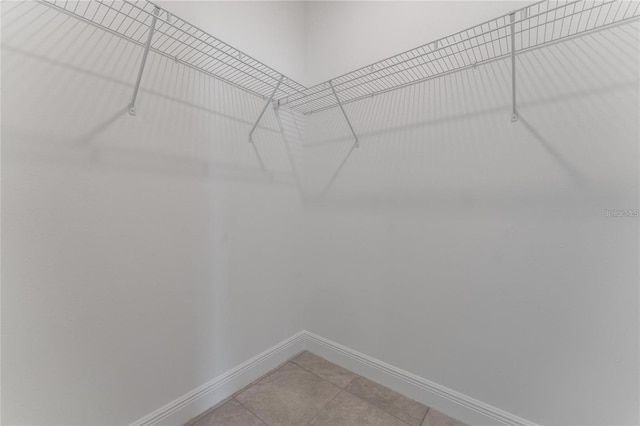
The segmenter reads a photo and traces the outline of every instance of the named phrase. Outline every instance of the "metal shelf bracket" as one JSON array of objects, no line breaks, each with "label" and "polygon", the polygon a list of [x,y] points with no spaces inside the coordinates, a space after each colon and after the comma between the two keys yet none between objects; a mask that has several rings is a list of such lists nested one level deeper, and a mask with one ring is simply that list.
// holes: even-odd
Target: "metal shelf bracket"
[{"label": "metal shelf bracket", "polygon": [[133,94],[131,102],[129,106],[128,111],[130,115],[135,116],[136,112],[135,104],[137,96],[140,86],[145,66],[149,51],[158,16],[161,10],[159,7],[155,7],[152,16],[152,21],[150,26],[147,40],[145,44],[142,58],[138,75]]},{"label": "metal shelf bracket", "polygon": [[[322,111],[423,82],[455,72],[500,60],[512,61],[512,121],[518,121],[516,98],[516,55],[603,29],[640,20],[640,2],[620,0],[569,0],[562,2],[540,0],[525,7],[500,16],[347,73],[332,79],[333,85],[327,81],[307,87],[289,78],[284,78],[272,100],[279,100],[281,105],[305,115]],[[82,2],[83,7],[78,7],[78,2],[54,0],[35,0],[41,4],[144,48],[144,53],[129,112],[135,116],[135,102],[149,51],[223,82],[266,101],[270,96],[281,73],[211,35],[148,0],[128,0],[113,2],[98,0]]]},{"label": "metal shelf bracket", "polygon": [[511,122],[515,122],[518,121],[518,116],[516,100],[516,58],[515,35],[515,18],[516,13],[512,12],[510,15],[510,28],[511,50],[511,59],[512,81],[512,109]]},{"label": "metal shelf bracket", "polygon": [[253,138],[253,134],[258,126],[260,121],[265,113],[268,107],[272,102],[276,93],[278,90],[284,78],[282,74],[275,88],[266,102],[262,110],[252,128],[249,134],[249,138],[248,139],[250,143],[254,144]]},{"label": "metal shelf bracket", "polygon": [[358,148],[359,146],[359,141],[356,133],[353,128],[351,123],[347,115],[334,87],[332,81],[329,81],[329,84],[338,104],[347,123],[354,138],[355,142],[355,147]]}]

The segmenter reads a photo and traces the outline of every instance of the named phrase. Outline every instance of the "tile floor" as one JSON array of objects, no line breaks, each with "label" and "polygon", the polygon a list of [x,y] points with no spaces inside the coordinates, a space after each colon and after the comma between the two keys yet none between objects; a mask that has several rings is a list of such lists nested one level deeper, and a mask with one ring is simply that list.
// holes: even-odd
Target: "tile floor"
[{"label": "tile floor", "polygon": [[455,419],[347,370],[309,352],[304,352],[246,387],[222,403],[188,422],[186,426],[374,426],[465,426]]}]

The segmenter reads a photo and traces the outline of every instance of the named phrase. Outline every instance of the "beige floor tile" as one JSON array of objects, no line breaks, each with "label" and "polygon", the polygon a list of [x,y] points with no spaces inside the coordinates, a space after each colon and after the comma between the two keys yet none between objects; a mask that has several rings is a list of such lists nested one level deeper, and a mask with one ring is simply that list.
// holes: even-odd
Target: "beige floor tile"
[{"label": "beige floor tile", "polygon": [[337,386],[343,388],[349,384],[356,376],[354,373],[307,351],[305,351],[291,361],[298,365],[314,373]]},{"label": "beige floor tile", "polygon": [[430,408],[421,426],[466,426],[463,423],[446,415],[445,414],[434,409]]},{"label": "beige floor tile", "polygon": [[237,401],[233,399],[231,399],[210,413],[198,419],[194,422],[189,424],[189,426],[265,426],[265,424]]},{"label": "beige floor tile", "polygon": [[340,392],[339,388],[298,366],[292,363],[288,363],[236,396],[240,402],[270,426],[284,425],[291,426],[305,425],[334,397]]},{"label": "beige floor tile", "polygon": [[347,392],[343,391],[329,403],[309,424],[309,426],[407,426],[407,424]]},{"label": "beige floor tile", "polygon": [[303,352],[295,358],[247,386],[222,405],[190,421],[187,426],[295,426],[299,425],[328,426],[464,426],[464,424],[434,409],[427,410],[426,406],[334,364],[309,352]]},{"label": "beige floor tile", "polygon": [[356,377],[346,388],[347,391],[413,426],[419,426],[427,409],[425,405],[404,396],[388,388],[376,383],[362,377]]}]

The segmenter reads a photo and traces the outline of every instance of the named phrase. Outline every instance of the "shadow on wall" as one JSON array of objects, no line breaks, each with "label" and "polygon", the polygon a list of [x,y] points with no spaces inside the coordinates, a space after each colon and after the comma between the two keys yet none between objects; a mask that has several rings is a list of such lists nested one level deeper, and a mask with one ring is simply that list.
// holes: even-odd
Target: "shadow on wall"
[{"label": "shadow on wall", "polygon": [[[514,124],[502,119],[510,107],[510,61],[494,62],[345,106],[362,141],[362,148],[354,150],[347,124],[337,108],[305,116],[281,109],[284,138],[271,107],[257,131],[255,152],[246,137],[264,101],[160,56],[150,55],[139,100],[139,117],[126,115],[140,61],[141,48],[34,3],[18,3],[4,10],[3,47],[7,80],[15,78],[17,82],[3,91],[13,106],[6,111],[4,135],[22,142],[5,146],[7,151],[84,167],[95,164],[128,170],[282,184],[298,187],[303,200],[322,201],[329,195],[350,201],[388,197],[408,200],[432,190],[434,199],[500,198],[522,187],[541,192],[569,190],[572,194],[601,191],[607,177],[586,172],[607,151],[615,150],[635,135],[634,104],[629,95],[638,85],[637,23],[630,23],[518,55],[518,108],[523,120]],[[618,123],[618,134],[597,134],[585,124],[610,117]],[[266,164],[267,175],[260,171],[260,160]],[[478,175],[485,185],[478,193]],[[134,135],[123,143],[120,134]],[[446,182],[446,194],[437,194]],[[60,109],[51,115],[50,105]],[[616,145],[601,143],[611,138]],[[39,96],[35,111],[33,97]]]},{"label": "shadow on wall", "polygon": [[[3,7],[3,73],[10,84],[3,88],[3,96],[11,107],[4,111],[4,135],[7,139],[6,152],[37,157],[44,161],[61,161],[81,167],[91,165],[126,169],[136,172],[164,173],[269,182],[293,185],[292,175],[273,112],[269,109],[256,134],[257,154],[246,138],[265,101],[150,52],[138,101],[138,117],[128,116],[127,111],[140,63],[142,48],[35,2],[17,2]],[[257,155],[262,157],[269,174],[262,173]]]},{"label": "shadow on wall", "polygon": [[[517,55],[517,90],[520,121],[511,123],[511,61],[497,61],[344,106],[360,139],[360,148],[349,151],[352,143],[345,121],[335,109],[312,114],[305,125],[305,189],[316,202],[307,206],[307,278],[311,284],[307,302],[308,330],[426,378],[540,424],[638,424],[638,217],[612,219],[601,212],[606,209],[638,210],[639,168],[639,33],[637,21]],[[321,198],[325,186],[333,180],[330,190]]]},{"label": "shadow on wall", "polygon": [[265,101],[150,52],[134,116],[127,114],[140,64],[142,48],[36,2],[2,2],[2,228],[3,361],[3,421],[9,424],[128,424],[201,385],[301,329],[293,302],[302,290],[297,275],[301,210],[296,184],[273,111],[270,107],[255,135],[256,146],[268,172],[264,173],[247,136]]},{"label": "shadow on wall", "polygon": [[[337,108],[303,117],[283,109],[281,119],[288,145],[284,143],[275,114],[269,109],[254,138],[268,174],[264,174],[247,137],[264,101],[151,52],[138,98],[136,118],[126,114],[139,66],[141,48],[34,2],[2,3],[2,121],[3,225],[3,282],[3,324],[21,324],[21,333],[8,334],[5,348],[29,348],[30,364],[20,352],[3,353],[3,365],[18,366],[2,373],[15,399],[5,414],[20,421],[22,401],[39,401],[41,412],[30,412],[23,423],[86,423],[96,418],[122,425],[148,413],[302,328],[291,320],[304,288],[296,275],[298,247],[297,185],[311,206],[353,209],[357,216],[313,217],[310,226],[312,295],[314,302],[304,314],[315,331],[337,341],[353,341],[355,348],[469,394],[529,416],[516,399],[504,372],[500,354],[483,347],[487,363],[470,356],[479,350],[464,331],[477,324],[477,333],[526,369],[542,360],[528,340],[504,349],[499,344],[514,335],[500,328],[513,323],[556,348],[567,337],[584,336],[583,353],[593,337],[579,326],[592,323],[597,306],[633,300],[629,275],[637,247],[628,242],[627,257],[610,260],[596,250],[579,256],[580,250],[596,246],[613,253],[625,229],[590,240],[591,213],[602,207],[638,207],[638,23],[628,24],[518,55],[519,123],[510,123],[510,69],[508,61],[499,61],[344,106],[360,139],[360,148],[354,150],[348,127]],[[575,353],[557,351],[550,381],[559,379]],[[621,292],[611,292],[591,280],[604,280],[616,272]],[[496,390],[488,397],[464,379],[471,374],[482,375],[476,382]],[[612,310],[600,310],[599,324],[629,324],[619,318],[607,320]],[[384,351],[413,344],[413,359]],[[377,217],[382,208],[402,210],[410,215]],[[583,217],[557,215],[563,207],[582,209]],[[528,215],[498,214],[503,207],[526,211]],[[331,311],[336,328],[314,319],[325,317]],[[486,315],[485,306],[502,299],[508,300]],[[561,380],[558,393],[578,395]],[[563,336],[540,332],[543,321]],[[620,315],[637,313],[637,306],[616,310]],[[544,209],[549,215],[537,222],[528,220]],[[582,381],[587,369],[570,371]],[[572,321],[566,321],[567,306],[575,310]],[[435,344],[415,340],[427,333]],[[432,300],[430,312],[422,303]]]},{"label": "shadow on wall", "polygon": [[[525,196],[550,199],[607,197],[610,192],[632,194],[636,189],[638,166],[636,161],[638,125],[638,23],[634,22],[523,53],[517,56],[517,87],[520,122],[510,123],[511,81],[510,60],[498,61],[346,105],[346,110],[361,140],[361,148],[351,152],[352,139],[345,121],[337,108],[305,116],[305,182],[309,198],[322,204],[373,205],[383,200],[392,203],[453,203],[463,206],[469,203],[512,203]],[[331,181],[333,185],[326,198],[322,197]]]}]

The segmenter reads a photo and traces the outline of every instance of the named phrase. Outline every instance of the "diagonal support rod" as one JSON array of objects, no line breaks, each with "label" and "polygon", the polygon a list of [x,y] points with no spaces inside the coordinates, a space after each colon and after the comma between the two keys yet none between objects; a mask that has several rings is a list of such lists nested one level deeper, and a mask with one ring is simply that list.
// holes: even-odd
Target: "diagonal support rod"
[{"label": "diagonal support rod", "polygon": [[135,116],[136,112],[135,104],[137,96],[140,86],[144,70],[150,47],[158,16],[160,12],[160,8],[156,7],[153,12],[151,26],[150,24],[149,30],[148,37],[144,47],[144,50],[138,75],[132,98],[130,105],[128,110],[130,115]]},{"label": "diagonal support rod", "polygon": [[340,100],[331,81],[329,81],[329,84],[333,93],[342,112],[348,125],[355,140],[355,143],[354,145],[357,149],[359,146],[359,141],[357,136],[348,117]]},{"label": "diagonal support rod", "polygon": [[511,52],[511,57],[512,79],[512,112],[511,121],[514,122],[518,121],[518,116],[516,100],[516,58],[515,35],[515,12],[510,14],[510,18],[511,26],[510,24]]},{"label": "diagonal support rod", "polygon": [[253,134],[266,111],[269,105],[272,101],[278,89],[284,78],[284,75],[281,75],[281,77],[271,95],[265,104],[261,112],[251,130],[249,134],[249,142],[253,144],[254,143],[253,138]]}]

